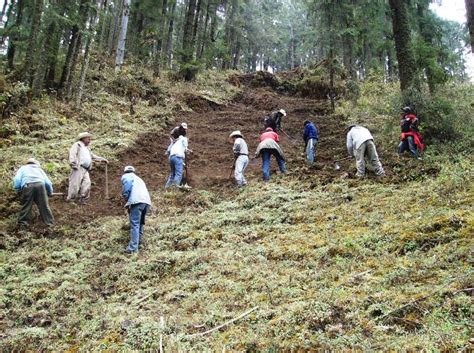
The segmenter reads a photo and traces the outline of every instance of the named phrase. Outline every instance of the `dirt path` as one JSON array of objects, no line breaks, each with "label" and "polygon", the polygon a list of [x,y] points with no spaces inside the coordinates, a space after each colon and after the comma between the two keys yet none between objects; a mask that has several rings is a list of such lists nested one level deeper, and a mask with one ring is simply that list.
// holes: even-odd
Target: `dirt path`
[{"label": "dirt path", "polygon": [[[202,98],[191,99],[187,104],[195,111],[182,113],[177,123],[188,122],[190,147],[194,151],[189,160],[190,184],[194,189],[205,189],[224,194],[236,192],[232,182],[228,178],[233,159],[231,143],[227,137],[234,130],[241,130],[248,144],[251,158],[257,146],[259,134],[262,130],[262,118],[270,112],[282,108],[286,110],[288,114],[283,123],[284,130],[296,139],[292,140],[285,135],[281,136],[281,145],[286,155],[288,171],[296,178],[308,180],[317,180],[325,184],[353,169],[353,161],[342,162],[340,172],[334,169],[334,159],[346,156],[344,131],[345,123],[339,119],[330,119],[325,115],[329,107],[326,101],[283,96],[265,88],[249,88],[235,98],[233,102],[225,106],[218,106],[212,103],[208,103]],[[162,193],[169,170],[168,158],[164,155],[170,140],[167,132],[143,134],[137,141],[134,147],[122,153],[119,157],[120,162],[111,164],[109,168],[110,200],[105,200],[103,167],[99,166],[90,173],[93,182],[91,199],[88,205],[80,206],[66,203],[60,199],[53,199],[51,203],[59,224],[85,222],[98,217],[124,214],[121,192],[120,178],[124,166],[133,165],[138,173],[145,181],[150,191]],[[303,152],[304,148],[302,138],[303,122],[307,119],[311,119],[319,126],[321,137],[318,145],[316,166],[309,169],[305,164]],[[250,183],[261,181],[261,160],[254,160],[248,167],[246,175]],[[382,160],[387,173],[392,174],[390,164],[382,153]],[[186,207],[186,199],[192,203],[192,192],[183,197],[182,205]],[[276,162],[272,162],[272,170],[276,170]],[[64,184],[61,191],[67,192]]]}]

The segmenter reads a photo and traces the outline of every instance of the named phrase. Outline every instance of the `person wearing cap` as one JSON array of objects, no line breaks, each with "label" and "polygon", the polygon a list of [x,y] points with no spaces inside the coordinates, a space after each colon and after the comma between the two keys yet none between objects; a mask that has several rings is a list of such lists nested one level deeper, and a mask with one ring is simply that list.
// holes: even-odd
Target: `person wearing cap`
[{"label": "person wearing cap", "polygon": [[401,132],[400,143],[398,147],[398,153],[402,155],[405,151],[409,150],[412,156],[417,159],[421,160],[420,156],[419,151],[423,151],[425,148],[422,137],[419,131],[419,120],[417,116],[414,112],[411,107],[407,106],[407,107],[402,108],[402,115],[400,124],[401,126]]},{"label": "person wearing cap", "polygon": [[122,186],[122,195],[126,202],[125,206],[128,210],[130,222],[130,241],[125,252],[130,254],[138,252],[140,244],[142,241],[146,214],[148,213],[151,206],[151,199],[145,183],[140,177],[135,174],[135,168],[132,166],[126,166],[124,169],[124,173],[121,178]]},{"label": "person wearing cap", "polygon": [[347,130],[347,149],[350,156],[355,157],[356,161],[357,172],[356,177],[365,177],[365,158],[368,158],[377,176],[384,176],[385,174],[384,170],[378,156],[372,135],[368,129],[359,125],[350,125]]},{"label": "person wearing cap", "polygon": [[37,206],[41,217],[44,223],[48,226],[53,226],[54,220],[51,210],[48,203],[48,196],[51,196],[53,192],[53,187],[51,181],[41,167],[39,162],[32,158],[27,161],[27,164],[19,168],[13,180],[13,186],[16,192],[21,193],[21,207],[18,219],[18,225],[21,227],[28,227],[28,221],[31,217],[31,211],[34,202]]},{"label": "person wearing cap", "polygon": [[178,136],[186,136],[188,127],[187,124],[188,123],[183,122],[178,126],[174,128],[173,129],[170,134],[170,136],[171,142],[172,142],[180,137]]},{"label": "person wearing cap", "polygon": [[265,129],[270,128],[275,132],[281,131],[281,121],[283,117],[287,116],[286,112],[284,109],[280,109],[280,110],[272,112],[271,114],[264,119],[264,127]]},{"label": "person wearing cap", "polygon": [[89,146],[91,142],[92,135],[86,132],[84,132],[79,134],[77,140],[70,149],[69,154],[69,162],[72,169],[69,179],[69,184],[67,200],[72,201],[76,200],[83,202],[89,198],[90,194],[91,183],[89,173],[92,167],[93,161],[108,163],[107,159],[98,156],[92,153]]},{"label": "person wearing cap", "polygon": [[234,156],[234,176],[238,187],[242,187],[247,184],[247,180],[245,179],[244,172],[248,165],[249,161],[248,155],[249,153],[247,144],[244,139],[242,134],[238,129],[230,134],[230,138],[234,140],[233,150]]},{"label": "person wearing cap", "polygon": [[307,119],[304,123],[304,127],[303,138],[305,142],[306,159],[309,164],[313,164],[315,159],[316,149],[319,138],[319,131],[315,124]]},{"label": "person wearing cap", "polygon": [[279,141],[279,135],[271,128],[267,128],[264,133],[260,137],[260,142],[258,146],[255,154],[255,158],[262,157],[262,167],[263,181],[268,182],[270,178],[270,162],[272,154],[277,160],[281,173],[286,173],[286,168],[284,155],[278,143]]},{"label": "person wearing cap", "polygon": [[[166,154],[168,156],[170,164],[170,174],[165,185],[165,189],[166,189],[174,185],[180,189],[183,176],[184,163],[187,151],[189,151],[188,146],[188,140],[186,136],[180,135],[177,139],[173,140],[168,147]],[[187,185],[183,188],[189,188]]]}]

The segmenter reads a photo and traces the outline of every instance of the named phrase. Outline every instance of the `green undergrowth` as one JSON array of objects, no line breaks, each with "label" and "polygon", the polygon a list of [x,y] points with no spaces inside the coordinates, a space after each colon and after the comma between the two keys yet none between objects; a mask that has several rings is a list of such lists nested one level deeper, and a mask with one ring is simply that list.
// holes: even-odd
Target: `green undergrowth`
[{"label": "green undergrowth", "polygon": [[[139,255],[130,257],[121,253],[128,240],[127,230],[123,229],[124,218],[104,218],[75,229],[62,228],[45,238],[29,234],[20,246],[8,245],[1,253],[1,309],[4,322],[2,350],[56,350],[73,349],[133,350],[158,349],[161,336],[166,350],[218,351],[301,350],[318,348],[373,350],[468,350],[473,314],[472,300],[466,288],[472,288],[473,273],[471,260],[473,222],[472,163],[468,158],[444,163],[438,176],[400,185],[372,180],[342,180],[310,188],[310,183],[293,180],[291,176],[274,178],[271,184],[254,184],[225,199],[218,199],[212,192],[195,190],[193,196],[200,210],[177,212],[181,194],[170,192],[153,198],[155,208],[146,225],[146,247]],[[189,336],[217,326],[255,307],[259,307],[249,315],[215,332],[202,336]]]}]

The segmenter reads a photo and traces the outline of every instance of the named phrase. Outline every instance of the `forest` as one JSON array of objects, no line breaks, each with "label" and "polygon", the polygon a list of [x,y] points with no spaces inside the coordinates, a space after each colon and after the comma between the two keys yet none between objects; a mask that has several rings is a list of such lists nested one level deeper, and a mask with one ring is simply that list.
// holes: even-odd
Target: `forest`
[{"label": "forest", "polygon": [[[0,351],[311,351],[316,350],[471,351],[474,347],[472,328],[474,196],[473,187],[474,95],[472,64],[474,57],[474,0],[2,0],[0,8]],[[42,225],[43,214],[34,208],[26,228],[19,225],[23,189],[15,191],[11,184],[22,166],[30,164],[32,157],[51,180],[54,191],[48,198],[55,225]],[[147,185],[152,204],[144,228],[143,248],[135,254],[123,253],[130,239],[131,215],[125,210],[121,178],[130,165]],[[68,201],[68,180],[74,172],[68,152],[81,135],[92,137],[91,151],[103,161],[90,169],[91,191],[86,203]],[[268,114],[284,111],[279,145],[284,152],[287,173],[279,172],[272,158],[270,183],[262,181],[263,163],[255,154]],[[363,178],[347,148],[348,132],[355,125],[364,125],[372,134],[385,175],[375,176],[371,165]],[[165,153],[175,142],[171,131],[185,124],[191,153],[186,152],[185,173],[190,189],[164,189],[172,165]],[[416,116],[425,149],[414,157],[398,148],[403,136],[403,107]],[[247,186],[237,189],[233,179],[236,159],[229,135],[234,131],[248,143]],[[307,143],[303,130],[310,121],[319,132],[312,163],[306,162]],[[465,23],[447,20],[435,7],[450,5],[466,12]]]}]

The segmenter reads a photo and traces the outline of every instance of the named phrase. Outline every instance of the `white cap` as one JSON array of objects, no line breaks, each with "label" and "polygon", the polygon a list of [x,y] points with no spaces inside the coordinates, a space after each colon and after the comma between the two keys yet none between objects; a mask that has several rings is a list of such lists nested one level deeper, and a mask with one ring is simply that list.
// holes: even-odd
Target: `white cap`
[{"label": "white cap", "polygon": [[287,116],[286,111],[284,109],[280,109],[279,111],[282,115],[283,113],[283,116]]},{"label": "white cap", "polygon": [[83,132],[79,133],[79,134],[77,138],[79,140],[81,140],[88,137],[92,137],[92,134],[91,134],[87,132]]},{"label": "white cap", "polygon": [[135,168],[132,166],[126,166],[124,169],[124,173],[131,172],[135,172]]},{"label": "white cap", "polygon": [[241,134],[240,130],[235,130],[237,131],[233,131],[230,135],[229,137],[231,138],[234,137],[238,136],[243,137],[242,132]]},{"label": "white cap", "polygon": [[40,166],[40,162],[33,158],[29,158],[27,161],[27,164],[34,164]]},{"label": "white cap", "polygon": [[183,122],[181,125],[181,127],[184,127],[182,128],[187,129],[188,128],[187,123]]}]

